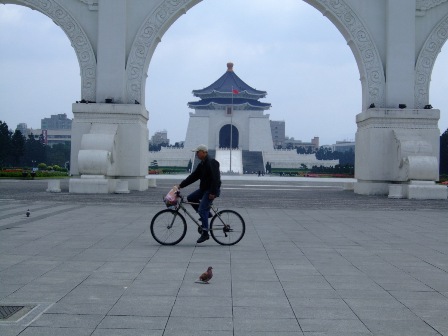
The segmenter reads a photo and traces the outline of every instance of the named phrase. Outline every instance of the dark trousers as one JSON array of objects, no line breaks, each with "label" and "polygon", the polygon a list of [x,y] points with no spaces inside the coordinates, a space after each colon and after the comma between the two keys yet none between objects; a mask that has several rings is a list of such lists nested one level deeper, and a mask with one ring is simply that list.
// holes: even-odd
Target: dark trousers
[{"label": "dark trousers", "polygon": [[[203,230],[208,231],[209,226],[208,221],[210,205],[212,204],[213,200],[210,200],[209,197],[210,191],[203,191],[199,189],[187,196],[187,200],[190,202],[199,203],[198,205],[192,205],[192,206],[200,216]],[[217,198],[219,195],[219,190],[218,193]]]}]

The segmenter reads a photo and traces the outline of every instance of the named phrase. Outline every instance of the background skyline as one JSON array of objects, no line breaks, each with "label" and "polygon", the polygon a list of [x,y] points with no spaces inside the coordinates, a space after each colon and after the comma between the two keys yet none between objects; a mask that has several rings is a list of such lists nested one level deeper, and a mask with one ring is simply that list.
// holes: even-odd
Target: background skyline
[{"label": "background skyline", "polygon": [[[199,3],[178,19],[163,36],[151,60],[146,85],[146,107],[149,112],[149,138],[158,130],[167,130],[171,144],[185,139],[189,115],[193,111],[187,107],[187,102],[199,100],[192,95],[192,90],[205,88],[225,73],[227,61],[234,62],[234,72],[251,87],[268,92],[268,96],[260,101],[272,103],[271,109],[266,112],[272,120],[283,120],[286,124],[286,135],[307,142],[317,135],[320,139],[320,145],[329,145],[341,140],[354,140],[356,129],[355,116],[362,111],[359,72],[353,55],[345,40],[333,24],[312,6],[297,0],[264,0],[262,7],[259,0],[235,1],[208,0]],[[80,99],[80,85],[79,66],[73,49],[63,31],[44,15],[21,6],[5,5],[0,8],[0,117],[12,130],[22,121],[32,128],[40,128],[40,120],[54,114],[65,113],[72,119],[71,104]],[[448,79],[444,75],[448,69],[448,53],[442,50],[435,64],[430,90],[430,103],[441,111],[439,127],[442,134],[448,127]]]}]

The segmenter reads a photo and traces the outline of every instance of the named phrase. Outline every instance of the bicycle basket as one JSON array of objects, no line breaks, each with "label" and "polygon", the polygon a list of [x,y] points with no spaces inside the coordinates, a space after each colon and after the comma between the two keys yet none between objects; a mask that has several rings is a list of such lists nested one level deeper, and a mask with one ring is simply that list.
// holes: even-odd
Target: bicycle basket
[{"label": "bicycle basket", "polygon": [[178,200],[178,194],[177,196],[178,189],[175,187],[173,187],[169,192],[163,199],[163,200],[167,207],[175,206],[177,204]]}]

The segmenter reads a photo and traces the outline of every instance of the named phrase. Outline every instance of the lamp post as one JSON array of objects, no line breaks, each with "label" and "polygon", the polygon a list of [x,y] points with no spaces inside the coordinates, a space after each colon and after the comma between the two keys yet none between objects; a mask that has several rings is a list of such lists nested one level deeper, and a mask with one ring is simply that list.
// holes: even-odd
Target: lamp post
[{"label": "lamp post", "polygon": [[230,137],[230,173],[232,173],[232,150],[233,142],[232,144],[233,130],[233,108],[234,110],[233,101],[233,94],[234,96],[233,90],[234,92],[233,87],[232,85],[232,91],[231,108],[231,120]]},{"label": "lamp post", "polygon": [[234,104],[233,100],[234,98],[234,94],[239,94],[239,92],[238,90],[233,88],[233,86],[232,85],[232,90],[231,95],[232,93],[231,100],[231,120],[230,139],[230,172],[232,172],[232,157],[233,139],[233,116]]},{"label": "lamp post", "polygon": [[36,162],[35,160],[31,160],[32,164],[32,167],[31,176],[33,180],[36,175],[35,167],[34,167]]}]

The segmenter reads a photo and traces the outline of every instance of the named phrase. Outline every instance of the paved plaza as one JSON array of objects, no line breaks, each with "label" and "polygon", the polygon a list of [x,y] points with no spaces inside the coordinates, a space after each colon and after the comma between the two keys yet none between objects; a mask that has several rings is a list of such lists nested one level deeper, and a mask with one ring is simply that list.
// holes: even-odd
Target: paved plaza
[{"label": "paved plaza", "polygon": [[[22,314],[10,320],[0,320],[0,336],[138,336],[142,335],[293,336],[368,336],[419,336],[448,335],[448,200],[427,201],[401,200],[357,195],[344,189],[345,181],[320,184],[294,178],[251,177],[244,179],[224,179],[222,195],[215,205],[236,210],[245,218],[247,229],[244,239],[237,246],[223,247],[211,240],[197,245],[198,232],[191,225],[184,240],[176,246],[159,246],[150,236],[149,223],[154,214],[165,207],[160,198],[182,178],[157,179],[157,187],[147,191],[105,195],[77,195],[67,193],[67,181],[62,182],[62,193],[46,193],[47,181],[20,181],[0,180],[0,306],[25,306]],[[194,282],[210,265],[215,275],[208,285]],[[24,214],[29,208],[30,218]]]}]

